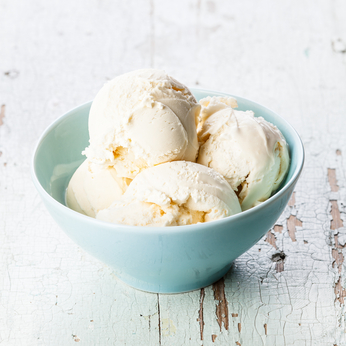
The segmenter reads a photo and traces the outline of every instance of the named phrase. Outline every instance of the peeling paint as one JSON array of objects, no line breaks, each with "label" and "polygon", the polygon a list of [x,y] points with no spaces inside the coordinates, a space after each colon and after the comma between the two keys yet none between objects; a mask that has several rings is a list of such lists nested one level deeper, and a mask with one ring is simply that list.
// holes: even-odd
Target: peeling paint
[{"label": "peeling paint", "polygon": [[330,200],[331,204],[331,212],[332,218],[331,222],[330,227],[332,230],[335,230],[339,228],[343,227],[343,222],[341,219],[340,213],[337,202],[336,200]]},{"label": "peeling paint", "polygon": [[346,244],[340,244],[339,241],[339,233],[338,233],[334,235],[335,248],[339,249],[343,249],[346,245]]},{"label": "peeling paint", "polygon": [[[335,301],[339,301],[340,305],[345,303],[344,302],[344,298],[346,297],[346,291],[341,282],[342,280],[342,267],[344,260],[344,256],[342,252],[342,248],[344,248],[344,246],[340,245],[338,239],[338,235],[337,233],[334,237],[335,245],[333,249],[332,250],[332,256],[334,260],[332,264],[333,268],[337,267],[338,275],[338,279],[335,284],[334,291],[335,297]],[[342,221],[341,220],[336,218],[337,219],[331,221],[331,228],[332,230],[339,225],[343,225]],[[340,214],[338,208],[336,208],[337,212],[335,212],[340,218]],[[331,213],[333,213],[333,205],[332,203],[332,208]],[[336,206],[337,207],[337,203]]]},{"label": "peeling paint", "polygon": [[288,207],[289,206],[293,207],[294,206],[296,202],[295,199],[295,194],[297,193],[293,192],[291,197],[288,203]]},{"label": "peeling paint", "polygon": [[346,296],[346,292],[345,288],[342,287],[341,281],[341,277],[340,276],[337,282],[336,282],[334,290],[335,296],[336,297],[335,300],[338,301],[339,301],[340,305],[343,305],[344,303],[344,299]]},{"label": "peeling paint", "polygon": [[274,228],[274,232],[278,233],[282,233],[283,227],[284,226],[279,225],[275,225]]},{"label": "peeling paint", "polygon": [[328,168],[328,178],[329,184],[331,188],[331,191],[336,192],[339,190],[339,185],[338,187],[336,177],[336,173],[335,169],[332,169]]},{"label": "peeling paint", "polygon": [[265,240],[265,241],[272,245],[275,249],[277,249],[276,242],[276,238],[274,234],[270,231],[267,232],[267,236]]},{"label": "peeling paint", "polygon": [[[334,245],[331,252],[333,260],[332,267],[337,269],[337,279],[334,286],[335,302],[339,302],[341,306],[345,303],[346,291],[342,284],[342,269],[344,261],[344,256],[342,250],[345,245],[339,244],[339,232],[334,233]],[[330,224],[330,230],[334,232],[343,226],[337,200],[330,199],[331,206],[330,213],[332,217]],[[332,192],[338,192],[339,188],[336,177],[336,170],[328,168],[328,181]],[[341,151],[336,149],[336,155],[341,155]]]},{"label": "peeling paint", "polygon": [[197,320],[199,321],[200,329],[200,337],[201,341],[203,341],[203,337],[204,323],[203,306],[203,304],[205,296],[205,291],[203,287],[200,292],[200,301],[199,318]]},{"label": "peeling paint", "polygon": [[222,330],[222,323],[227,331],[229,326],[228,307],[228,303],[225,294],[225,287],[224,278],[220,279],[220,280],[213,284],[214,298],[214,299],[218,301],[218,303],[216,307],[216,311],[217,321],[219,325],[220,329],[220,333]]},{"label": "peeling paint", "polygon": [[[316,6],[307,17],[305,5],[297,2],[283,8],[274,5],[270,11],[264,6],[249,6],[240,2],[215,8],[215,16],[209,12],[207,1],[179,2],[167,12],[167,6],[151,0],[149,4],[132,2],[117,11],[117,6],[105,1],[88,2],[81,13],[87,24],[81,27],[81,34],[93,30],[93,35],[76,46],[77,35],[68,35],[75,27],[77,5],[66,11],[63,22],[54,14],[59,5],[44,6],[42,1],[35,0],[19,11],[14,1],[6,1],[6,10],[0,11],[1,22],[7,27],[5,57],[1,79],[3,93],[0,105],[6,104],[0,128],[1,158],[0,209],[4,211],[0,223],[3,235],[0,250],[7,275],[0,279],[2,290],[0,319],[5,321],[0,328],[0,344],[76,344],[70,333],[76,333],[81,343],[107,345],[112,342],[129,345],[228,345],[346,345],[345,320],[345,301],[346,235],[345,162],[342,155],[346,147],[344,107],[346,101],[337,102],[345,89],[345,54],[334,54],[331,47],[331,30],[335,33],[345,24],[346,2],[337,1],[325,6]],[[51,219],[33,188],[28,173],[30,151],[39,131],[65,107],[69,107],[97,88],[106,75],[111,79],[142,59],[144,64],[159,67],[161,59],[172,65],[195,44],[199,52],[184,55],[182,69],[175,68],[188,85],[198,84],[202,87],[231,88],[224,80],[224,74],[232,75],[236,61],[238,74],[248,67],[253,57],[246,53],[243,60],[231,57],[222,74],[199,73],[207,62],[214,63],[218,57],[212,52],[223,47],[228,30],[236,29],[242,18],[242,13],[246,13],[246,23],[242,27],[243,35],[234,35],[234,45],[243,49],[254,46],[260,54],[264,48],[257,44],[268,31],[268,20],[276,29],[271,42],[276,54],[272,66],[263,65],[265,78],[252,78],[253,90],[271,90],[269,100],[279,113],[287,113],[288,119],[302,137],[306,154],[305,167],[286,208],[269,235],[264,237],[235,261],[225,280],[224,293],[228,301],[228,330],[219,325],[215,311],[217,304],[212,287],[181,294],[157,296],[132,289],[113,278],[111,269],[87,254],[81,257],[76,244],[72,243]],[[65,93],[64,103],[50,113],[52,96],[62,98],[61,85],[66,85],[66,78],[76,75],[75,64],[64,64],[64,58],[53,64],[44,62],[54,60],[54,55],[63,45],[86,49],[80,70],[87,70],[90,65],[96,65],[95,73],[88,73],[82,88]],[[287,57],[287,44],[282,38],[292,22],[297,30],[292,30],[292,42],[299,42],[300,51]],[[114,47],[101,43],[111,41],[116,29],[126,31],[125,44],[120,40],[120,48],[127,54],[115,54]],[[302,51],[311,45],[308,73],[296,73],[290,79],[282,62],[287,60],[291,69],[300,71],[308,60]],[[26,44],[38,33],[41,39],[51,37],[55,50],[45,46],[36,53],[34,45]],[[287,222],[291,214],[302,221],[304,230],[296,226],[295,241],[289,236]],[[161,47],[165,36],[173,37],[179,49],[172,52],[164,43],[158,61],[153,43]],[[127,24],[136,20],[133,9],[147,15],[139,32]],[[327,168],[334,169],[339,190],[334,193],[328,183]],[[164,337],[164,326],[172,331],[170,323],[163,318],[170,318],[176,327],[174,335]],[[180,28],[189,28],[200,32],[187,40]],[[2,74],[14,68],[22,71],[16,80]],[[225,27],[224,34],[214,34],[209,29],[220,23]],[[322,19],[334,26],[327,31],[324,25],[310,25]],[[286,259],[269,260],[281,250],[287,255]],[[248,79],[239,84],[239,94],[246,92]],[[11,16],[27,30],[15,30]],[[199,57],[192,70],[185,68],[195,56]],[[23,49],[32,58],[26,61],[17,50]],[[103,71],[110,57],[115,61],[111,68]],[[105,13],[114,13],[116,20],[105,20]],[[32,20],[43,22],[38,31]],[[197,2],[201,6],[199,18],[195,12]],[[139,53],[129,60],[128,55],[133,51]],[[90,324],[96,325],[94,330],[88,329]],[[179,12],[188,14],[178,18]],[[56,306],[55,295],[60,295]],[[301,32],[306,33],[300,42]],[[328,69],[328,79],[323,73]],[[241,322],[241,334],[237,329]]]},{"label": "peeling paint", "polygon": [[296,242],[296,235],[295,237],[296,230],[296,226],[302,227],[302,222],[293,215],[289,215],[291,216],[287,219],[287,223],[288,233],[290,237],[293,242]]},{"label": "peeling paint", "polygon": [[277,273],[283,272],[284,270],[284,263],[283,261],[281,262],[277,262],[275,266],[275,269]]},{"label": "peeling paint", "polygon": [[344,263],[344,257],[342,253],[343,252],[339,252],[338,249],[332,249],[332,256],[334,259],[334,263],[333,261],[332,265],[334,268],[336,264],[339,274],[341,274],[342,266],[343,261]]}]

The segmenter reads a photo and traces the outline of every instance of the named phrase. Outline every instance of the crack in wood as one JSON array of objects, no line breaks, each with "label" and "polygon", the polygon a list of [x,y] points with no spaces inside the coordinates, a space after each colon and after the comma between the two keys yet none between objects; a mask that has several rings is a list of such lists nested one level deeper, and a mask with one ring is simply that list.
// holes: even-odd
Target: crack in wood
[{"label": "crack in wood", "polygon": [[224,325],[224,327],[227,331],[229,327],[228,302],[225,295],[225,287],[224,278],[221,278],[220,280],[213,284],[214,298],[214,299],[219,301],[219,302],[216,307],[216,311],[217,321],[219,325],[220,329],[220,333],[222,330],[222,322]]},{"label": "crack in wood", "polygon": [[240,342],[237,341],[236,344],[237,346],[241,346]]},{"label": "crack in wood", "polygon": [[238,323],[238,331],[240,334],[241,330],[241,323]]},{"label": "crack in wood", "polygon": [[217,335],[213,334],[212,334],[211,338],[212,336],[212,342],[216,342],[215,341],[217,337]]},{"label": "crack in wood", "polygon": [[287,219],[287,223],[288,233],[290,237],[293,242],[296,242],[296,238],[295,234],[296,232],[296,228],[297,226],[302,227],[302,222],[293,215],[289,215],[291,216]]},{"label": "crack in wood", "polygon": [[157,300],[158,316],[158,321],[159,337],[159,345],[161,345],[161,324],[160,311],[160,307],[159,294],[157,294]]},{"label": "crack in wood", "polygon": [[238,313],[232,313],[231,316],[234,317],[238,317]]},{"label": "crack in wood", "polygon": [[264,324],[265,335],[267,336],[267,324]]},{"label": "crack in wood", "polygon": [[296,202],[295,199],[295,194],[297,193],[293,192],[291,197],[288,203],[288,207],[289,206],[293,207],[294,206]]},{"label": "crack in wood", "polygon": [[6,107],[4,103],[2,106],[1,104],[0,113],[0,125],[1,127],[4,123],[3,119],[5,118],[5,111]]},{"label": "crack in wood", "polygon": [[328,179],[330,187],[332,192],[337,192],[339,190],[339,186],[337,185],[336,172],[336,171],[337,170],[328,168]]},{"label": "crack in wood", "polygon": [[203,341],[203,337],[204,325],[205,324],[204,321],[203,308],[203,304],[205,296],[205,291],[203,287],[200,292],[200,302],[199,317],[197,320],[199,321],[200,329],[200,337],[201,341]]}]

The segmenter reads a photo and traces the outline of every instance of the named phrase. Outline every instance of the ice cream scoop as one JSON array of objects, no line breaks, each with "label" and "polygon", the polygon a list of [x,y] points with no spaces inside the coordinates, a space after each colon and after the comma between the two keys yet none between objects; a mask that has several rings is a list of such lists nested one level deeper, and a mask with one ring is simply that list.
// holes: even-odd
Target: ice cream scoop
[{"label": "ice cream scoop", "polygon": [[120,200],[115,202],[108,208],[98,212],[95,218],[105,221],[136,226],[173,226],[186,225],[216,220],[241,212],[237,196],[222,175],[211,169],[195,163],[184,161],[176,161],[163,164],[144,170],[135,177]]},{"label": "ice cream scoop", "polygon": [[226,96],[207,96],[199,101],[202,107],[198,116],[198,129],[199,131],[201,127],[208,118],[213,114],[221,110],[229,107],[233,108],[237,108],[238,106],[237,101],[234,97]]},{"label": "ice cream scoop", "polygon": [[231,108],[222,106],[222,109],[210,114],[199,127],[198,137],[201,145],[197,162],[214,169],[223,175],[233,189],[238,195],[242,210],[246,210],[266,200],[278,189],[288,170],[289,162],[288,144],[277,127],[268,122],[261,117],[255,117],[253,111],[238,111]]},{"label": "ice cream scoop", "polygon": [[68,207],[76,211],[92,217],[94,217],[99,210],[109,207],[114,201],[122,196],[131,180],[129,179],[117,177],[113,168],[109,168],[97,167],[87,160],[85,160],[79,167],[74,174],[69,183],[66,194],[66,203]]},{"label": "ice cream scoop", "polygon": [[163,70],[145,69],[128,73],[117,77],[104,85],[97,95],[90,110],[89,119],[90,146],[86,148],[85,153],[89,160],[105,167],[114,166],[117,176],[133,179],[141,170],[162,163],[177,160],[197,161],[198,144],[196,126],[196,120],[201,107],[187,87],[166,74]]}]

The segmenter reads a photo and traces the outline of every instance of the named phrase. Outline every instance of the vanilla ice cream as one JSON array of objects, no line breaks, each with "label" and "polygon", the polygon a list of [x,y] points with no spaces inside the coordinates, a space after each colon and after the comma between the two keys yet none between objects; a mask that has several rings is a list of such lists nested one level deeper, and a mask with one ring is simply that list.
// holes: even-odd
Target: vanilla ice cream
[{"label": "vanilla ice cream", "polygon": [[196,161],[198,146],[196,122],[200,107],[188,88],[168,75],[163,71],[152,69],[143,69],[119,76],[104,85],[97,95],[91,106],[89,117],[90,146],[86,148],[85,153],[89,160],[105,167],[113,166],[117,176],[133,179],[140,171],[161,163],[179,160]]},{"label": "vanilla ice cream", "polygon": [[[242,210],[246,210],[266,200],[279,186],[287,172],[289,164],[288,146],[283,136],[277,127],[268,122],[261,117],[254,117],[253,111],[238,111],[231,108],[231,106],[224,107],[224,101],[213,99],[214,103],[220,102],[221,111],[216,109],[215,113],[209,112],[208,117],[204,117],[199,129],[198,136],[201,145],[197,162],[214,169],[223,175],[233,189],[238,195]],[[201,104],[209,105],[211,100],[200,100]]]},{"label": "vanilla ice cream", "polygon": [[228,96],[207,96],[207,97],[200,100],[199,102],[202,106],[200,112],[198,116],[198,126],[197,131],[199,131],[206,120],[213,114],[221,110],[229,107],[233,108],[237,108],[238,106],[237,101],[235,98]]},{"label": "vanilla ice cream", "polygon": [[114,201],[122,196],[131,180],[126,178],[118,178],[113,168],[109,167],[110,168],[97,167],[87,160],[85,160],[76,171],[72,177],[69,183],[66,194],[66,203],[68,207],[76,211],[92,217],[94,217],[99,210],[109,207]]},{"label": "vanilla ice cream", "polygon": [[108,208],[97,213],[96,218],[105,221],[136,226],[174,226],[194,224],[200,222],[205,222],[220,219],[241,212],[238,198],[230,186],[222,176],[214,170],[195,163],[184,161],[178,161],[163,164],[144,170],[135,177],[120,200],[115,202]]}]

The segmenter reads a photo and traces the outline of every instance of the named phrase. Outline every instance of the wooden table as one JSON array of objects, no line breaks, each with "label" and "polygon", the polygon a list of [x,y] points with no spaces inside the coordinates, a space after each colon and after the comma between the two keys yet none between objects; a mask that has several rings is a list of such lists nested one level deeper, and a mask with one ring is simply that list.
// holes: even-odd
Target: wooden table
[{"label": "wooden table", "polygon": [[[345,320],[346,178],[346,3],[342,0],[245,1],[241,2],[192,0],[158,1],[124,1],[90,0],[86,1],[0,0],[0,324],[0,345],[180,345],[339,345],[346,345]],[[305,168],[291,201],[273,229],[251,249],[237,260],[225,278],[210,287],[185,294],[159,295],[140,292],[120,282],[108,267],[90,256],[73,243],[54,222],[44,207],[31,182],[29,169],[32,152],[39,135],[52,121],[71,108],[92,99],[106,81],[124,72],[145,67],[161,68],[189,86],[208,88],[240,95],[266,105],[288,120],[297,130],[303,139],[306,151]]]}]

